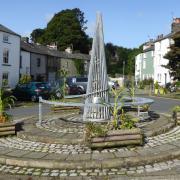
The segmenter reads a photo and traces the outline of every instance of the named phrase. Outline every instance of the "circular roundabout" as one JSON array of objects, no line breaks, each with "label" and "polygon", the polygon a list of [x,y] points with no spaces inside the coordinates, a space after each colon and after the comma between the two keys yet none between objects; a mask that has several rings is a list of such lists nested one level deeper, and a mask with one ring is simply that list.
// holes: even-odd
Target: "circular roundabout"
[{"label": "circular roundabout", "polygon": [[[145,145],[134,147],[124,147],[93,150],[91,149],[83,143],[83,130],[84,124],[79,120],[83,117],[77,113],[72,112],[63,114],[49,115],[44,118],[41,124],[38,123],[37,118],[32,118],[22,122],[22,131],[17,132],[17,137],[6,137],[0,139],[0,164],[0,172],[6,174],[6,173],[10,174],[35,176],[50,177],[56,176],[61,177],[95,177],[99,176],[106,177],[138,174],[142,175],[148,173],[157,172],[170,169],[180,165],[179,155],[180,139],[180,127],[173,124],[171,119],[162,115],[158,119],[147,122],[143,122],[138,125],[146,130],[153,131],[145,136]],[[78,118],[79,122],[75,122]],[[157,135],[150,136],[155,133]],[[169,126],[172,122],[173,125]]]}]

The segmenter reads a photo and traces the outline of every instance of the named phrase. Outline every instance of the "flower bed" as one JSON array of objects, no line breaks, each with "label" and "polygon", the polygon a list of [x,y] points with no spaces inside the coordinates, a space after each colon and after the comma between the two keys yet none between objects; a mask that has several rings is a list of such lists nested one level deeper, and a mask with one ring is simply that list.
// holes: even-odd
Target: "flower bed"
[{"label": "flower bed", "polygon": [[136,128],[132,129],[128,129],[112,130],[108,131],[106,135],[103,137],[91,137],[89,142],[89,146],[93,149],[100,148],[104,148],[117,147],[121,146],[138,145],[142,145],[143,143],[143,136],[141,131],[139,128]]}]

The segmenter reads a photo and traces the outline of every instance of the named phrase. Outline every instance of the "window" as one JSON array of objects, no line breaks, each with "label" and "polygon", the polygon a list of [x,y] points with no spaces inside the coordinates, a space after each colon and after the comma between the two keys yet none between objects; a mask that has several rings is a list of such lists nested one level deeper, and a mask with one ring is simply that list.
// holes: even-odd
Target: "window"
[{"label": "window", "polygon": [[8,86],[8,76],[9,76],[8,72],[4,72],[2,75],[2,85],[3,87]]},{"label": "window", "polygon": [[4,49],[3,54],[3,63],[8,64],[9,62],[9,50],[8,49]]},{"label": "window", "polygon": [[41,59],[39,58],[37,58],[37,67],[40,67],[41,63]]},{"label": "window", "polygon": [[22,68],[22,56],[20,56],[20,68]]},{"label": "window", "polygon": [[3,34],[3,42],[8,42],[9,40],[9,36],[7,34]]}]

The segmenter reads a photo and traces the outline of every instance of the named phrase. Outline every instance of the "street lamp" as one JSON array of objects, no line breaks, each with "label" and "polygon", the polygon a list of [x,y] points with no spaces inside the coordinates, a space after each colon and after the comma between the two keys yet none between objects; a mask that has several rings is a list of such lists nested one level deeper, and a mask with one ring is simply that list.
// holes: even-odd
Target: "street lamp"
[{"label": "street lamp", "polygon": [[124,75],[125,65],[125,61],[123,61],[123,86],[124,84]]}]

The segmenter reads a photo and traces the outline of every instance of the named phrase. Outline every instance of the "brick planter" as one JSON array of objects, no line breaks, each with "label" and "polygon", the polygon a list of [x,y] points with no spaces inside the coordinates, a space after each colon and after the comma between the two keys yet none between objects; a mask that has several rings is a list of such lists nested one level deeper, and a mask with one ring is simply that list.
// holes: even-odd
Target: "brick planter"
[{"label": "brick planter", "polygon": [[137,145],[142,145],[143,143],[143,135],[140,129],[138,128],[133,128],[135,129],[131,129],[113,130],[108,132],[106,136],[102,137],[92,137],[89,141],[89,145],[92,149],[103,148],[101,149],[105,148],[116,147],[122,146]]},{"label": "brick planter", "polygon": [[0,123],[0,138],[2,136],[11,135],[15,135],[16,131],[15,133],[15,124],[11,123],[7,122],[9,123]]}]

